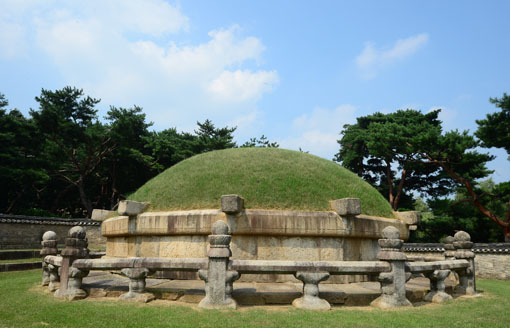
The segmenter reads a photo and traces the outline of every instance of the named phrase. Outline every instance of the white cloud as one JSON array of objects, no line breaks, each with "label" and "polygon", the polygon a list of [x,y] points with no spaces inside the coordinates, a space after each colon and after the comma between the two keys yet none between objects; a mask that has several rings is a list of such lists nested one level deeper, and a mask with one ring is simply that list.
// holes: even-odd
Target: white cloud
[{"label": "white cloud", "polygon": [[310,115],[305,114],[298,117],[292,122],[294,136],[279,141],[282,148],[297,149],[301,148],[303,150],[328,159],[332,159],[334,154],[338,152],[339,148],[337,141],[340,137],[340,133],[344,125],[355,123],[355,117],[356,107],[348,104],[344,104],[334,109],[315,108]]},{"label": "white cloud", "polygon": [[421,48],[428,42],[429,38],[428,34],[423,33],[404,39],[398,39],[391,48],[376,49],[374,42],[367,42],[361,54],[356,57],[355,62],[363,78],[368,79],[374,78],[380,70],[387,66],[402,60],[413,54]]},{"label": "white cloud", "polygon": [[213,95],[214,99],[221,101],[233,101],[240,102],[252,99],[257,99],[264,93],[272,90],[278,81],[278,74],[274,71],[261,71],[253,73],[248,70],[243,71],[239,70],[233,72],[223,71],[218,78],[214,79],[209,85],[207,91]]},{"label": "white cloud", "polygon": [[[21,49],[9,50],[11,55],[23,51],[28,54],[37,53],[50,60],[43,65],[50,65],[62,83],[83,88],[87,94],[102,99],[102,105],[131,106],[135,104],[143,106],[149,120],[154,120],[156,129],[174,126],[185,127],[210,117],[219,126],[237,117],[243,117],[257,110],[256,102],[264,94],[272,91],[278,83],[278,73],[274,70],[259,69],[265,47],[259,39],[253,36],[244,36],[241,28],[237,25],[213,30],[208,33],[208,40],[193,44],[189,33],[191,22],[177,7],[160,0],[114,0],[104,1],[94,0],[82,2],[70,2],[62,1],[26,3],[23,7],[16,2],[0,4],[0,18],[6,17],[1,9],[9,10],[9,23],[25,27],[21,32],[8,34],[10,38],[17,38],[31,44],[32,49]],[[0,48],[4,30],[0,32]]]}]

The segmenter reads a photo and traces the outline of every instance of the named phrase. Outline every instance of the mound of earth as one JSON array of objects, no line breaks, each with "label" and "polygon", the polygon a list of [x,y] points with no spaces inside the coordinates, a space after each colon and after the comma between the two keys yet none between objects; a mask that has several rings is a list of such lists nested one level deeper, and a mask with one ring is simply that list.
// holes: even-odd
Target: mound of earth
[{"label": "mound of earth", "polygon": [[128,198],[132,200],[150,203],[150,211],[221,208],[221,196],[227,194],[237,194],[244,198],[246,208],[324,211],[330,210],[329,200],[351,197],[361,199],[363,214],[393,218],[393,212],[389,204],[379,192],[352,172],[331,161],[305,153],[275,148],[236,148],[205,153],[187,159],[166,170],[149,181]]}]

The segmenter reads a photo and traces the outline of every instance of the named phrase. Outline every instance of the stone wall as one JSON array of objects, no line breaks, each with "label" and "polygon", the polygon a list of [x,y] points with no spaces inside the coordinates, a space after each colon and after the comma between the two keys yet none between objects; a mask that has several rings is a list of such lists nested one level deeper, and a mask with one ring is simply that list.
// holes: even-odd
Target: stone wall
[{"label": "stone wall", "polygon": [[[362,215],[340,215],[334,211],[313,212],[309,211],[284,211],[253,209],[243,209],[235,215],[226,210],[215,209],[157,212],[145,212],[140,214],[125,215],[123,210],[119,210],[120,216],[109,218],[102,223],[102,233],[107,239],[106,256],[110,258],[140,257],[201,258],[207,257],[208,241],[212,224],[218,220],[227,222],[232,236],[231,250],[233,259],[254,260],[328,261],[356,261],[375,260],[379,249],[377,242],[384,227],[393,226],[405,240],[409,237],[408,224],[400,220]],[[297,281],[292,275],[276,274],[243,274],[240,281],[276,282]],[[332,276],[326,283],[336,283],[365,281],[372,278],[364,275]],[[196,278],[196,274],[185,273],[178,278]],[[178,277],[166,275],[167,279]]]},{"label": "stone wall", "polygon": [[106,246],[106,238],[102,237],[101,232],[101,223],[86,219],[67,219],[44,217],[38,217],[24,216],[0,214],[0,249],[20,249],[41,248],[42,235],[49,230],[53,231],[57,234],[59,247],[63,247],[65,238],[70,228],[76,225],[83,226],[86,231],[90,248],[100,248],[104,249]]},{"label": "stone wall", "polygon": [[[494,243],[490,244],[484,243],[475,243],[473,249],[476,256],[475,261],[476,274],[478,278],[506,280],[510,280],[510,243]],[[443,244],[437,243],[417,243],[415,244],[404,244],[403,250],[410,258],[418,260],[420,257],[426,260],[431,260],[443,257],[442,253],[444,250]]]}]

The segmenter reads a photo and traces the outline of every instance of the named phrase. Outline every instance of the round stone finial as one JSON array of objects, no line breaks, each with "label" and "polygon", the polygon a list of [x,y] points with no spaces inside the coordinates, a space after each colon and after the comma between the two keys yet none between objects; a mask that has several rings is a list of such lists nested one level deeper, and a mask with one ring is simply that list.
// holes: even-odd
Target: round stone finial
[{"label": "round stone finial", "polygon": [[68,233],[68,237],[73,238],[81,239],[85,239],[86,235],[86,232],[84,228],[80,226],[75,226],[71,228]]},{"label": "round stone finial", "polygon": [[454,240],[455,240],[453,236],[447,236],[444,241],[444,244],[453,244]]},{"label": "round stone finial", "polygon": [[57,234],[53,231],[47,231],[43,234],[42,239],[43,241],[56,240],[57,240]]},{"label": "round stone finial", "polygon": [[454,236],[454,240],[457,241],[469,241],[471,240],[470,236],[467,232],[463,231],[458,231]]},{"label": "round stone finial", "polygon": [[227,235],[229,230],[229,226],[224,221],[218,220],[220,221],[216,221],[212,226],[212,234],[215,235]]},{"label": "round stone finial", "polygon": [[381,234],[383,239],[400,239],[400,233],[398,229],[392,226],[389,226],[383,229]]}]

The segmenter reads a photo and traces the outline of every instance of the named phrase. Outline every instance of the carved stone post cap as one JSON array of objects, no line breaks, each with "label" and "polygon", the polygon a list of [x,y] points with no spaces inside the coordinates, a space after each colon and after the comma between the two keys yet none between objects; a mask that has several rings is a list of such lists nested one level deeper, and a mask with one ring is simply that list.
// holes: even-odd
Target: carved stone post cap
[{"label": "carved stone post cap", "polygon": [[400,239],[400,233],[398,229],[396,227],[392,226],[387,226],[382,230],[381,235],[383,239]]},{"label": "carved stone post cap", "polygon": [[467,232],[463,231],[458,231],[454,236],[454,241],[461,242],[467,241],[471,241],[471,237],[470,236]]},{"label": "carved stone post cap", "polygon": [[361,200],[358,198],[341,198],[343,199],[330,200],[330,206],[338,215],[343,216],[355,216],[361,214]]},{"label": "carved stone post cap", "polygon": [[44,241],[57,240],[57,234],[53,231],[47,231],[43,234],[42,239]]},{"label": "carved stone post cap", "polygon": [[84,240],[86,237],[86,232],[84,228],[80,226],[75,226],[68,230],[68,237],[70,238],[74,238]]},{"label": "carved stone post cap", "polygon": [[233,214],[241,212],[244,208],[244,199],[238,195],[234,194],[229,194],[231,195],[222,195],[221,198],[221,210],[226,213],[229,214]]},{"label": "carved stone post cap", "polygon": [[229,233],[229,227],[227,223],[223,221],[219,220],[212,225],[211,230],[212,234],[215,235],[228,235]]},{"label": "carved stone post cap", "polygon": [[118,214],[122,216],[132,216],[137,215],[145,211],[149,205],[149,203],[143,202],[139,202],[128,200],[124,200],[119,202],[118,210]]}]

